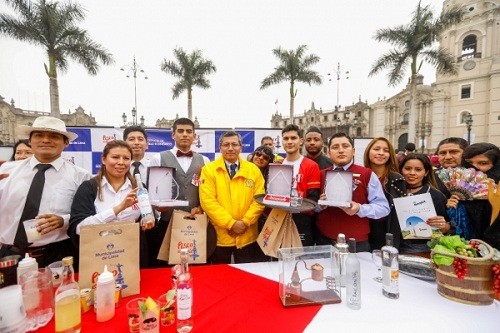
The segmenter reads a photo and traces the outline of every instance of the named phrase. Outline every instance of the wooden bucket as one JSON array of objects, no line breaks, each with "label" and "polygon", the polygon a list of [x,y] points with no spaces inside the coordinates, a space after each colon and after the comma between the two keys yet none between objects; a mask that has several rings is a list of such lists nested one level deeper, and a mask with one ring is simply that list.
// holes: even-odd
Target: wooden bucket
[{"label": "wooden bucket", "polygon": [[493,278],[492,265],[496,263],[492,260],[494,253],[492,247],[486,243],[480,240],[474,239],[474,241],[486,246],[489,252],[487,256],[483,257],[473,258],[461,255],[432,250],[431,255],[433,256],[436,254],[464,259],[467,261],[468,272],[464,279],[458,279],[455,273],[453,264],[449,266],[441,265],[436,265],[436,277],[438,293],[443,296],[451,300],[467,304],[476,305],[488,305],[492,303],[494,299],[493,286]]}]

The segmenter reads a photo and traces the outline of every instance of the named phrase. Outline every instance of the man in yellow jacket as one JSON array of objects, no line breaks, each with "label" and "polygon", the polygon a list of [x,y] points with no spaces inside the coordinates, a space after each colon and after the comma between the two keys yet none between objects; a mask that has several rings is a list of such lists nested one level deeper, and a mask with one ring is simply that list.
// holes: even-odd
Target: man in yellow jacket
[{"label": "man in yellow jacket", "polygon": [[254,262],[257,234],[257,220],[265,207],[253,200],[255,195],[264,193],[264,179],[260,170],[256,165],[241,158],[242,143],[241,136],[233,131],[227,131],[220,137],[219,144],[221,155],[218,159],[205,165],[201,171],[199,192],[201,206],[214,226],[217,234],[217,248],[209,260],[212,263],[230,263],[232,254],[236,263]]}]

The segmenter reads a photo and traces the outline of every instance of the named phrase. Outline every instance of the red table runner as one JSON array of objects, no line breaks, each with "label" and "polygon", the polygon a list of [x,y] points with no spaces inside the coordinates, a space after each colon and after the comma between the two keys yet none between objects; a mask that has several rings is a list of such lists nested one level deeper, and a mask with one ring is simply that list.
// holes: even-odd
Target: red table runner
[{"label": "red table runner", "polygon": [[[302,332],[311,321],[322,306],[311,306],[292,308],[284,308],[278,295],[278,283],[227,265],[206,265],[204,266],[189,266],[193,276],[193,312],[194,332],[263,332]],[[128,332],[127,315],[125,306],[127,302],[135,297],[145,297],[149,296],[156,299],[171,287],[170,269],[147,269],[141,270],[141,294],[122,299],[114,318],[104,323],[97,322],[95,314],[92,310],[82,315],[82,332]],[[54,332],[54,318],[45,327],[41,328],[36,332]],[[166,327],[160,326],[160,332],[176,332],[175,324]]]}]

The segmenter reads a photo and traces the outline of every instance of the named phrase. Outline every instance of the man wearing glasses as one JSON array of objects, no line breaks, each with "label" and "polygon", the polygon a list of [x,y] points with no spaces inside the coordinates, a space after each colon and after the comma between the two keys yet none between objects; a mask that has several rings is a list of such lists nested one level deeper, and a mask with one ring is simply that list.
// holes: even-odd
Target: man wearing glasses
[{"label": "man wearing glasses", "polygon": [[257,220],[265,207],[253,200],[254,196],[265,192],[264,187],[264,179],[260,170],[256,165],[240,157],[242,140],[240,135],[233,131],[223,133],[219,140],[219,145],[221,156],[203,167],[200,179],[200,201],[203,209],[214,226],[217,234],[217,245],[214,253],[208,260],[212,263],[231,263],[231,256],[234,256],[234,263],[246,263],[254,261],[257,235]]}]

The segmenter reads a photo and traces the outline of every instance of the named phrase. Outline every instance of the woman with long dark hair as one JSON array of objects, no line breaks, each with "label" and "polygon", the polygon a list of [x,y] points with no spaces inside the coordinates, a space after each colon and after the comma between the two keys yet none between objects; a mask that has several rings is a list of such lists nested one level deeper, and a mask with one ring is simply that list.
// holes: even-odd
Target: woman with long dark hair
[{"label": "woman with long dark hair", "polygon": [[[492,210],[491,205],[487,200],[474,200],[464,202],[464,206],[471,221],[471,226],[474,230],[475,237],[485,241],[495,248],[500,249],[500,218],[497,218],[494,222],[490,224]],[[464,150],[463,157],[465,167],[472,167],[479,171],[483,172],[497,184],[500,180],[500,150],[496,145],[485,142],[471,144]]]},{"label": "woman with long dark hair", "polygon": [[[446,197],[436,187],[436,183],[432,166],[428,157],[425,154],[413,153],[405,156],[401,162],[399,168],[401,175],[405,178],[407,196],[429,193],[431,196],[436,212],[436,216],[427,219],[425,222],[434,229],[439,229],[442,234],[449,234],[454,232],[449,220],[446,210]],[[402,253],[408,253],[417,254],[425,256],[429,256],[430,249],[427,245],[427,239],[421,240],[403,240],[400,247]]]},{"label": "woman with long dark hair", "polygon": [[[132,158],[132,152],[130,146],[124,141],[118,140],[114,140],[107,143],[103,150],[101,167],[97,175],[91,179],[82,183],[75,194],[72,205],[68,233],[74,244],[78,247],[79,243],[80,227],[87,225],[104,224],[119,220],[139,220],[141,215],[137,202],[137,184],[135,180],[129,172]],[[141,231],[141,252],[140,257],[141,263],[141,267],[147,267],[147,252],[144,240],[144,235]]]},{"label": "woman with long dark hair", "polygon": [[370,219],[370,229],[369,240],[371,249],[379,249],[385,245],[385,234],[388,232],[392,233],[394,238],[394,246],[399,249],[401,238],[401,230],[394,206],[393,199],[401,197],[406,195],[406,188],[404,179],[399,172],[397,158],[393,147],[389,140],[383,137],[379,137],[373,139],[368,145],[364,154],[364,166],[373,170],[382,184],[385,195],[389,203],[391,210],[390,214],[383,218],[376,220]]}]

